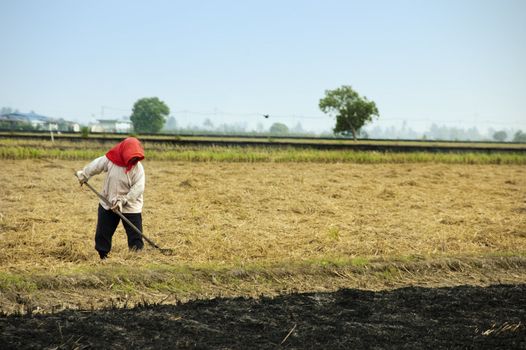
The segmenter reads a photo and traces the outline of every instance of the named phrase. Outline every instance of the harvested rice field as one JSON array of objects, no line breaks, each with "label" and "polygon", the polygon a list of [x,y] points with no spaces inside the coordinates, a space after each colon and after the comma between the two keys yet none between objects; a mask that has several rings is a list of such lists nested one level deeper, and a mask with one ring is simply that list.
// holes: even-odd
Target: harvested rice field
[{"label": "harvested rice field", "polygon": [[[526,168],[522,165],[415,163],[357,164],[353,163],[144,161],[147,178],[143,216],[144,234],[162,247],[173,249],[174,254],[167,257],[148,245],[140,253],[128,252],[123,226],[117,229],[109,259],[101,262],[93,247],[98,199],[87,187],[79,187],[73,173],[88,162],[84,160],[34,159],[30,160],[4,160],[0,188],[0,310],[7,314],[22,314],[45,318],[52,314],[67,317],[76,310],[90,310],[101,313],[139,306],[152,309],[173,306],[176,314],[178,304],[189,305],[198,299],[215,299],[220,306],[231,305],[235,297],[275,300],[302,295],[334,301],[350,290],[370,291],[370,298],[388,299],[408,287],[407,293],[428,291],[427,297],[440,290],[457,291],[456,286],[469,285],[489,293],[489,286],[503,284],[523,291],[526,280]],[[513,319],[495,318],[494,335],[507,336],[509,346],[523,345],[526,332],[524,314],[519,311]],[[301,329],[292,329],[302,321],[289,321],[279,324],[287,328],[271,334],[275,339],[264,344],[277,345],[289,334],[286,341],[301,344]],[[65,336],[44,346],[70,348],[97,347],[87,336],[78,340]],[[24,333],[19,330],[0,336],[11,344],[42,347],[43,343],[23,343]],[[213,347],[219,343],[199,343],[199,339],[190,337],[183,347]],[[479,329],[478,337],[493,326],[478,321],[466,333]],[[103,173],[89,181],[98,189],[102,188]],[[214,333],[210,329],[197,327],[194,332]],[[116,347],[133,346],[123,340]],[[14,324],[5,316],[3,324]],[[460,301],[472,298],[468,292]],[[242,342],[232,348],[244,348]],[[519,303],[525,302],[518,292]],[[360,344],[347,341],[343,345]],[[484,348],[483,336],[479,345]]]}]

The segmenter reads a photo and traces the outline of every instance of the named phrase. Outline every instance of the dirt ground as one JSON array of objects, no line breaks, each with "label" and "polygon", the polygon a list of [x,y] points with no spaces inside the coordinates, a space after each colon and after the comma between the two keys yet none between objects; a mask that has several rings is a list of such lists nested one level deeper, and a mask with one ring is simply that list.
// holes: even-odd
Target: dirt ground
[{"label": "dirt ground", "polygon": [[3,349],[133,349],[274,349],[278,348],[303,349],[520,349],[526,349],[526,285],[498,285],[487,287],[462,286],[450,288],[427,288],[409,287],[390,291],[374,292],[351,289],[344,289],[331,293],[292,294],[271,298],[248,299],[244,298],[200,300],[174,306],[148,305],[131,309],[109,309],[90,312],[68,311],[50,315],[0,317],[0,341]]}]

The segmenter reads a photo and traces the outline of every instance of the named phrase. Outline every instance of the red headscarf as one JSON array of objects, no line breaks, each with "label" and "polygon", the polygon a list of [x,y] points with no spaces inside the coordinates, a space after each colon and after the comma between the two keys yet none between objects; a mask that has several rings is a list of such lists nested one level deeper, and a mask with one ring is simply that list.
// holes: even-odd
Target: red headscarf
[{"label": "red headscarf", "polygon": [[144,159],[144,151],[142,145],[138,139],[133,137],[129,137],[124,140],[116,145],[106,153],[106,157],[111,161],[118,166],[122,167],[126,167],[126,173],[130,171],[136,163],[132,161],[135,157],[139,161]]}]

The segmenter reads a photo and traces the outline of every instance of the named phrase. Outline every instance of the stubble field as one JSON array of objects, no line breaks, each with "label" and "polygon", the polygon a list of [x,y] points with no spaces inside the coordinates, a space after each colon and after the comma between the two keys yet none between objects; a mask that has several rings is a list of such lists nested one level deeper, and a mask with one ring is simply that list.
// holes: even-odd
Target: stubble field
[{"label": "stubble field", "polygon": [[[0,252],[0,308],[7,313],[55,313],[65,308],[91,310],[109,307],[155,306],[216,297],[292,296],[298,293],[333,293],[344,288],[378,291],[395,291],[401,287],[449,288],[461,285],[484,287],[495,284],[523,286],[526,279],[526,168],[522,165],[477,165],[426,163],[419,164],[287,163],[262,162],[254,163],[164,161],[144,161],[147,178],[143,216],[145,234],[160,246],[174,249],[174,255],[166,256],[149,247],[139,253],[128,253],[124,230],[120,226],[114,237],[114,247],[107,261],[101,262],[93,248],[97,201],[93,193],[76,182],[73,173],[88,161],[49,159],[28,160],[4,160],[0,188],[0,236],[3,246]],[[507,334],[524,336],[525,329],[518,315]],[[89,181],[100,190],[102,174]],[[62,344],[76,345],[72,339],[62,339]],[[291,331],[290,342],[298,331]]]},{"label": "stubble field", "polygon": [[[21,284],[39,293],[41,283],[58,279],[65,273],[73,273],[72,280],[90,287],[96,281],[76,281],[75,271],[84,276],[99,273],[110,266],[121,266],[122,273],[129,274],[130,292],[134,292],[135,277],[139,286],[148,282],[139,279],[150,267],[162,269],[162,273],[178,273],[170,270],[179,267],[184,271],[195,269],[218,275],[257,273],[267,269],[295,274],[302,270],[315,274],[326,268],[363,268],[376,263],[442,263],[450,258],[460,262],[481,259],[489,262],[522,258],[526,245],[526,172],[523,166],[412,164],[382,164],[378,165],[281,163],[206,163],[145,161],[147,179],[144,213],[144,233],[161,246],[174,249],[174,256],[165,256],[150,248],[138,254],[128,253],[124,230],[120,226],[114,238],[114,247],[109,261],[101,264],[92,246],[98,201],[88,188],[80,188],[73,175],[73,170],[84,166],[86,161],[40,160],[6,160],[3,165],[10,173],[1,180],[2,201],[1,232],[4,248],[0,253],[1,271],[4,276],[22,276]],[[351,279],[351,286],[372,287],[396,284],[396,278],[356,282],[352,273],[343,271],[342,280]],[[280,277],[246,287],[254,293],[269,292]],[[164,287],[182,296],[199,294],[199,290],[192,290],[193,281],[180,291],[168,285]],[[104,173],[90,181],[100,190]],[[318,287],[293,283],[300,290],[310,290]],[[223,293],[221,288],[204,293]],[[500,276],[504,280],[513,278],[512,274]],[[237,294],[236,287],[224,293]],[[163,293],[163,285],[152,289]]]}]

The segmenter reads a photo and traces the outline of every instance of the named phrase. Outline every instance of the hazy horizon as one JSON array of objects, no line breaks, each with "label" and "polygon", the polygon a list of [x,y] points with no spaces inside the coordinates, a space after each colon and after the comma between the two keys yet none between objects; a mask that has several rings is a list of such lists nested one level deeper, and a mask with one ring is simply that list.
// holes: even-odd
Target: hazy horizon
[{"label": "hazy horizon", "polygon": [[158,97],[169,106],[179,125],[202,125],[207,118],[214,124],[244,124],[251,129],[260,124],[267,129],[276,121],[292,127],[300,123],[305,130],[319,133],[333,129],[335,120],[319,111],[318,102],[326,90],[349,84],[361,94],[376,102],[381,117],[367,128],[407,125],[418,132],[429,129],[432,124],[468,129],[526,129],[526,2],[509,0],[416,2],[412,1],[374,1],[365,3],[352,1],[270,1],[266,2],[204,1],[197,3],[174,1],[101,1],[82,3],[54,0],[44,2],[23,0],[0,3],[4,21],[0,34],[3,51],[0,68],[0,106],[85,123],[102,118],[119,118],[130,114],[134,102],[143,97]]}]

